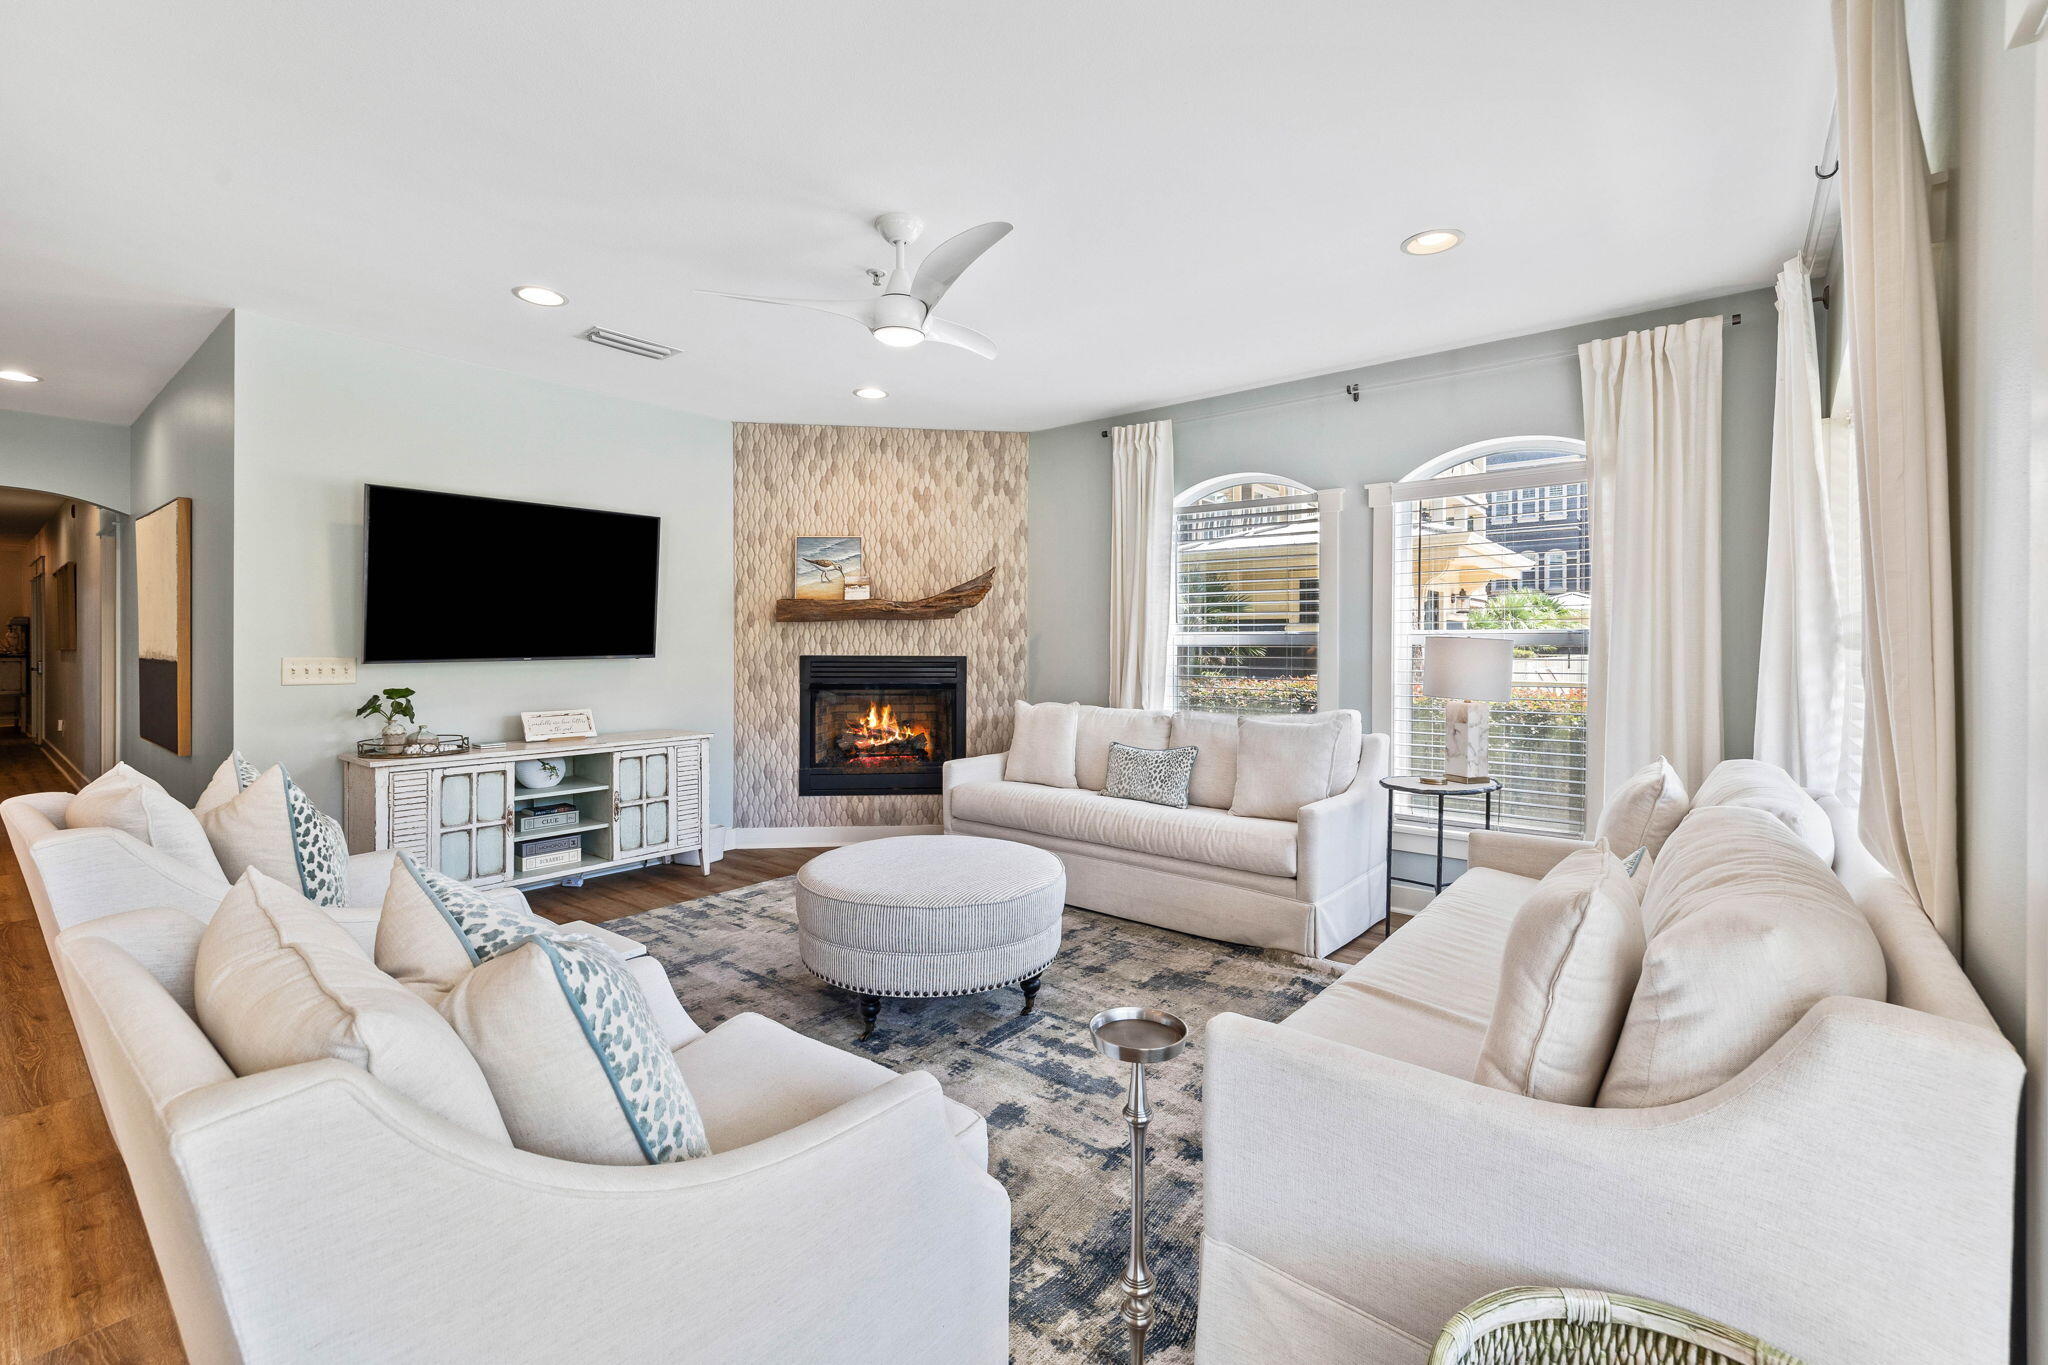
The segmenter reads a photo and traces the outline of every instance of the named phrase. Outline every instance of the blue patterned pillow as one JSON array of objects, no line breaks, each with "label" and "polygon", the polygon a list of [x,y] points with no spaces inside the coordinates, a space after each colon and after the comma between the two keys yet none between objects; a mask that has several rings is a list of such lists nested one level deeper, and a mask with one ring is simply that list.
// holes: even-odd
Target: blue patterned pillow
[{"label": "blue patterned pillow", "polygon": [[1142,748],[1111,740],[1104,795],[1142,801],[1177,808],[1186,808],[1198,747],[1189,747],[1161,750]]},{"label": "blue patterned pillow", "polygon": [[474,968],[442,1002],[441,1010],[481,1066],[516,1146],[542,1155],[601,1164],[667,1163],[711,1154],[704,1126],[683,1074],[623,962],[593,939],[578,935],[534,937]]},{"label": "blue patterned pillow", "polygon": [[386,892],[377,931],[374,956],[378,966],[401,982],[439,994],[452,989],[474,966],[513,949],[529,939],[560,934],[558,927],[530,912],[504,905],[482,891],[433,869],[424,868],[401,851]]}]

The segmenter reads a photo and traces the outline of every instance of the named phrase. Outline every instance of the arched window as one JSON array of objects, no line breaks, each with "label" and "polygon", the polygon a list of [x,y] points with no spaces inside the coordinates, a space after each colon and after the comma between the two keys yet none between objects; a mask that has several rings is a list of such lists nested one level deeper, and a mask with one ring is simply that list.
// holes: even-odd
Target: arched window
[{"label": "arched window", "polygon": [[1173,702],[1177,708],[1242,712],[1314,712],[1319,698],[1318,639],[1324,615],[1321,499],[1315,491],[1282,476],[1244,472],[1198,484],[1176,498],[1174,549],[1175,604]]},{"label": "arched window", "polygon": [[[1507,437],[1460,447],[1425,462],[1400,483],[1373,488],[1377,584],[1375,717],[1392,728],[1396,772],[1440,772],[1443,761],[1443,701],[1420,693],[1422,642],[1430,634],[1476,632],[1506,636],[1515,643],[1514,700],[1494,705],[1489,760],[1492,774],[1504,784],[1495,805],[1495,827],[1574,836],[1586,830],[1588,621],[1594,563],[1583,442],[1569,437]],[[1435,806],[1401,799],[1396,818],[1433,822]],[[1452,803],[1453,816],[1476,827],[1482,815],[1478,802]]]}]

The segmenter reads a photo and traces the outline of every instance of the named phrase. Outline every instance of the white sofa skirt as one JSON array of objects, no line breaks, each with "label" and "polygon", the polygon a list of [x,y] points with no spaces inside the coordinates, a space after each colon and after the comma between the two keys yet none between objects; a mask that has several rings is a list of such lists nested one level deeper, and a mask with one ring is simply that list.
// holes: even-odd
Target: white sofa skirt
[{"label": "white sofa skirt", "polygon": [[1007,840],[1045,849],[1061,857],[1067,876],[1068,904],[1202,937],[1322,957],[1361,935],[1384,918],[1386,901],[1384,861],[1370,861],[1365,871],[1318,902],[1301,900],[1299,880],[1185,862],[1136,851],[1075,842],[1032,832],[954,818],[947,832]]}]

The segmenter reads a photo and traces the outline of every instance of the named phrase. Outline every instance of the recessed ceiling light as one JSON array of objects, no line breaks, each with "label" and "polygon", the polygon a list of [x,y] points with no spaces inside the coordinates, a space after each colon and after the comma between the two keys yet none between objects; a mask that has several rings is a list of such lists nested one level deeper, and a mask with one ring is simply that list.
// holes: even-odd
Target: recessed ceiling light
[{"label": "recessed ceiling light", "polygon": [[1450,228],[1438,228],[1419,232],[1405,239],[1401,245],[1403,252],[1413,255],[1432,255],[1447,251],[1460,244],[1463,239],[1462,231]]},{"label": "recessed ceiling light", "polygon": [[19,383],[33,383],[40,382],[39,376],[17,369],[0,369],[0,380]]},{"label": "recessed ceiling light", "polygon": [[868,385],[856,388],[852,392],[855,397],[867,400],[879,400],[888,397],[887,391],[877,386]]},{"label": "recessed ceiling light", "polygon": [[516,297],[531,304],[547,307],[557,307],[565,305],[567,301],[565,296],[554,290],[538,285],[519,286],[512,291]]}]

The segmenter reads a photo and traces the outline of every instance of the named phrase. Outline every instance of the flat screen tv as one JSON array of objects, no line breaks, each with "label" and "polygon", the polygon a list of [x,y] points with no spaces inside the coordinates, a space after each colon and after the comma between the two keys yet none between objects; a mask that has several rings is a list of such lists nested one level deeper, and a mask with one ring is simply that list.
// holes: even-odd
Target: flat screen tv
[{"label": "flat screen tv", "polygon": [[660,517],[379,485],[365,485],[364,663],[653,657],[655,653]]}]

